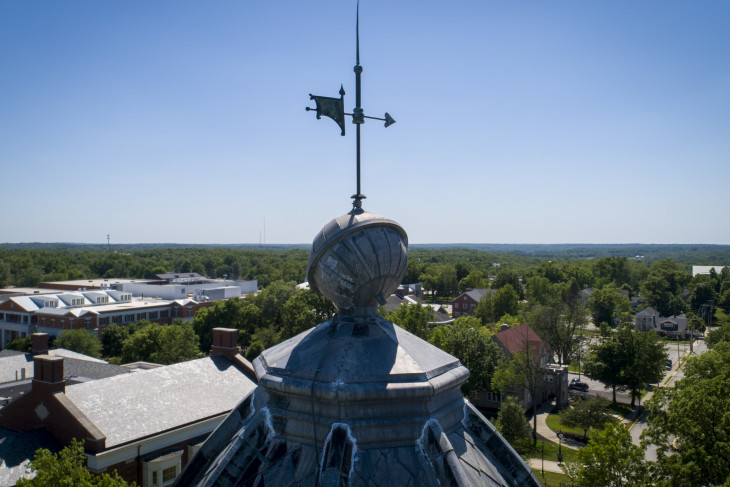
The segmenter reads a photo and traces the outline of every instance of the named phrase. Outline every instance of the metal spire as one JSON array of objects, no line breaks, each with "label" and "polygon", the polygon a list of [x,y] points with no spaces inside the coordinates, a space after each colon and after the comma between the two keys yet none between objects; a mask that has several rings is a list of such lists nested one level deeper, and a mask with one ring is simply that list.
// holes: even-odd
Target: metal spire
[{"label": "metal spire", "polygon": [[356,125],[356,193],[350,197],[353,199],[353,212],[359,213],[363,211],[361,200],[367,198],[361,191],[361,185],[360,170],[361,166],[360,135],[360,126],[365,123],[366,118],[384,121],[385,128],[396,122],[386,111],[384,118],[368,116],[365,115],[361,105],[361,76],[363,69],[360,64],[359,47],[359,0],[358,0],[356,18],[356,64],[354,68],[356,83],[356,106],[351,113],[344,113],[344,98],[345,92],[341,85],[339,93],[341,98],[336,98],[310,95],[310,100],[315,100],[316,108],[306,107],[306,111],[315,110],[318,120],[323,115],[333,119],[341,129],[341,136],[345,135],[344,115],[352,116],[352,123]]}]

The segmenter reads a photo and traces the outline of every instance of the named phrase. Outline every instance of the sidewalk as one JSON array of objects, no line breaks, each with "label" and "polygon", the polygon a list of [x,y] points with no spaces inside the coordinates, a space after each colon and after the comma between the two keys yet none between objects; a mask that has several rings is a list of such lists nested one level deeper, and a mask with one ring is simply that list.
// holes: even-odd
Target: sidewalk
[{"label": "sidewalk", "polygon": [[[546,423],[547,415],[553,410],[554,406],[551,402],[549,403],[545,403],[537,410],[537,434],[546,440],[556,443],[559,443],[559,439],[556,432],[555,432],[548,427]],[[563,446],[576,450],[585,445],[583,445],[568,438],[565,438],[561,441]]]},{"label": "sidewalk", "polygon": [[[548,472],[560,473],[563,474],[565,473],[561,466],[556,461],[544,460],[544,470]],[[534,469],[537,472],[541,472],[543,465],[541,458],[528,458],[526,461],[530,467]]]}]

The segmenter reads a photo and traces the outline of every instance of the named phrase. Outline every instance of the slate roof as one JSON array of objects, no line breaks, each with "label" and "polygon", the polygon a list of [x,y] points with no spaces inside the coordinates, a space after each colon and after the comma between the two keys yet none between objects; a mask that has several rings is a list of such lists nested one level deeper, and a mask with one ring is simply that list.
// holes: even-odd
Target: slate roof
[{"label": "slate roof", "polygon": [[659,317],[660,315],[653,307],[649,306],[636,313],[636,316],[654,316]]},{"label": "slate roof", "polygon": [[453,357],[376,315],[356,316],[338,316],[263,352],[254,363],[259,380],[258,387],[240,402],[207,440],[176,481],[177,486],[217,487],[242,486],[313,486],[318,485],[434,487],[479,486],[487,487],[540,486],[531,470],[496,430],[461,394],[459,388],[468,376],[468,371]]},{"label": "slate roof", "polygon": [[356,444],[344,445],[345,461],[333,468],[332,454],[318,452],[311,444],[290,441],[276,435],[266,409],[254,410],[252,394],[243,400],[209,438],[176,481],[176,486],[257,486],[298,487],[319,485],[426,487],[478,486],[493,487],[521,486],[538,487],[539,483],[527,465],[488,421],[469,403],[465,401],[463,421],[446,433],[437,423],[427,424],[420,439],[411,445],[382,448],[358,449]]},{"label": "slate roof", "polygon": [[67,386],[65,395],[106,437],[107,448],[207,418],[226,413],[232,409],[241,398],[253,390],[255,385],[225,357],[217,356],[199,359],[76,385]]},{"label": "slate roof", "polygon": [[0,485],[4,486],[15,485],[22,476],[28,478],[25,474],[27,465],[34,457],[36,449],[45,448],[55,452],[60,450],[59,446],[45,430],[40,429],[22,433],[0,428]]},{"label": "slate roof", "polygon": [[[100,379],[127,373],[129,370],[121,366],[110,364],[102,360],[64,349],[49,349],[49,355],[64,357],[64,377],[82,377],[90,379]],[[3,350],[0,354],[0,384],[20,380],[23,376],[21,370],[25,369],[25,379],[32,378],[34,374],[34,363],[32,354],[14,351]]]},{"label": "slate roof", "polygon": [[493,293],[497,291],[496,289],[486,288],[475,288],[471,290],[464,293],[472,299],[477,302],[488,293]]}]

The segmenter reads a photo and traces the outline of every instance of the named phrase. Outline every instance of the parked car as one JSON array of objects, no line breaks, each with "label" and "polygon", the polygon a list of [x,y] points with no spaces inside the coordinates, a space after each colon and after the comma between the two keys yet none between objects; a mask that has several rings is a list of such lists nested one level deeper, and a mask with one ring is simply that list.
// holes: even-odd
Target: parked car
[{"label": "parked car", "polygon": [[589,388],[588,384],[580,381],[576,379],[572,379],[570,385],[569,384],[569,389],[579,390],[585,392],[586,392],[590,389]]},{"label": "parked car", "polygon": [[666,370],[671,370],[673,364],[672,360],[667,359],[665,366]]}]

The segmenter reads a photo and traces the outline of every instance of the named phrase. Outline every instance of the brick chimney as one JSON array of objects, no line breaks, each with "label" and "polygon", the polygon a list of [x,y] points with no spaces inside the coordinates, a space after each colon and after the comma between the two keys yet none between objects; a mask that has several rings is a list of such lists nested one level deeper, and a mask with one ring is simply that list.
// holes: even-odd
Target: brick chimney
[{"label": "brick chimney", "polygon": [[34,390],[41,390],[49,393],[60,392],[65,392],[64,367],[64,361],[63,357],[44,355],[38,355],[34,357],[34,376],[32,386]]},{"label": "brick chimney", "polygon": [[237,344],[238,334],[238,329],[220,328],[215,328],[212,330],[213,336],[213,343],[211,351],[211,356],[223,355],[231,359],[241,352]]},{"label": "brick chimney", "polygon": [[41,355],[48,355],[48,333],[32,333],[32,356]]}]

